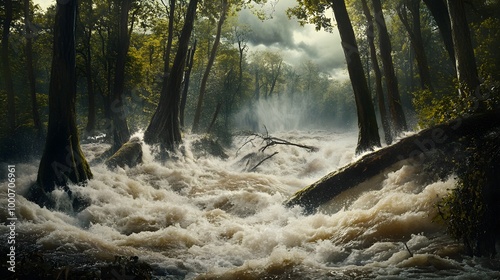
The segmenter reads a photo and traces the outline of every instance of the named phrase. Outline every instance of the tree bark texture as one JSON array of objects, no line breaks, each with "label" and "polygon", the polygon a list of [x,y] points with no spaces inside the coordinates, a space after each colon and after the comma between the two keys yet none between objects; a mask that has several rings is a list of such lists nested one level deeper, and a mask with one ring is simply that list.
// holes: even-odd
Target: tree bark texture
[{"label": "tree bark texture", "polygon": [[53,53],[49,91],[49,120],[47,136],[44,150],[39,167],[36,187],[33,194],[35,200],[40,199],[39,204],[45,205],[42,195],[53,190],[55,186],[66,186],[71,182],[76,184],[83,183],[92,178],[91,170],[80,148],[75,109],[76,97],[75,35],[74,33],[77,4],[77,0],[70,0],[63,4],[57,3],[54,30]]},{"label": "tree bark texture", "polygon": [[390,121],[387,112],[383,88],[382,83],[382,74],[378,62],[377,53],[375,43],[374,37],[375,38],[373,18],[371,14],[366,0],[362,0],[363,11],[366,18],[368,26],[367,31],[367,37],[370,50],[370,56],[375,77],[375,88],[378,105],[381,118],[382,128],[383,126],[385,140],[387,144],[392,144],[392,135]]},{"label": "tree bark texture", "polygon": [[371,149],[375,146],[380,146],[380,140],[378,132],[378,127],[375,112],[367,84],[354,33],[347,11],[344,0],[332,0],[330,3],[333,9],[339,32],[342,41],[342,45],[347,63],[348,71],[355,97],[357,112],[359,133],[356,151],[358,153]]},{"label": "tree bark texture", "polygon": [[213,44],[209,58],[201,83],[200,88],[197,105],[194,117],[192,132],[199,132],[199,124],[201,117],[203,101],[206,90],[207,83],[210,73],[212,67],[215,61],[216,56],[219,44],[220,44],[220,39],[222,31],[222,26],[226,19],[226,15],[228,8],[228,0],[222,0],[221,7],[221,14],[217,26],[216,36]]},{"label": "tree bark texture", "polygon": [[160,99],[158,106],[144,135],[145,142],[149,144],[160,144],[162,150],[172,151],[182,140],[180,129],[179,112],[179,107],[181,96],[181,91],[183,71],[187,55],[191,33],[193,28],[198,0],[191,0],[188,7],[184,24],[179,41],[178,49],[175,57],[170,76],[163,81]]},{"label": "tree bark texture", "polygon": [[129,18],[129,13],[132,4],[132,0],[123,0],[121,3],[118,36],[118,52],[116,60],[115,75],[113,87],[113,100],[111,103],[111,108],[113,115],[113,124],[114,150],[117,150],[130,139],[130,134],[127,122],[123,99],[123,95],[125,87],[125,67],[130,41],[128,26]]},{"label": "tree bark texture", "polygon": [[372,0],[374,11],[374,18],[378,28],[379,36],[380,52],[385,76],[387,88],[389,109],[393,127],[393,131],[396,136],[407,129],[407,125],[400,98],[400,95],[398,87],[398,82],[395,73],[392,57],[392,50],[390,38],[387,29],[380,0]]},{"label": "tree bark texture", "polygon": [[[392,145],[366,155],[357,161],[327,175],[318,181],[307,187],[295,193],[286,203],[287,206],[299,205],[303,207],[306,213],[313,213],[318,206],[329,201],[336,196],[344,191],[356,186],[361,183],[382,172],[393,165],[404,160],[413,160],[421,164],[426,160],[427,156],[432,157],[434,150],[446,150],[448,144],[458,141],[461,137],[471,136],[485,134],[492,130],[500,128],[500,110],[496,110],[488,113],[458,119],[423,130],[416,134],[402,139]],[[455,153],[460,153],[460,151],[455,151]]]},{"label": "tree bark texture", "polygon": [[3,22],[1,54],[1,58],[3,63],[2,71],[3,77],[5,84],[5,88],[7,95],[7,121],[10,132],[14,132],[16,128],[16,113],[15,98],[13,86],[12,74],[10,64],[9,49],[9,45],[10,29],[13,17],[13,0],[4,0],[5,10],[5,18],[1,21]]},{"label": "tree bark texture", "polygon": [[464,2],[463,0],[447,0],[447,5],[450,19],[455,56],[455,62],[457,77],[461,92],[465,91],[465,96],[469,96],[476,90],[478,90],[480,83],[478,75],[474,52],[472,45],[471,37],[465,11]]}]

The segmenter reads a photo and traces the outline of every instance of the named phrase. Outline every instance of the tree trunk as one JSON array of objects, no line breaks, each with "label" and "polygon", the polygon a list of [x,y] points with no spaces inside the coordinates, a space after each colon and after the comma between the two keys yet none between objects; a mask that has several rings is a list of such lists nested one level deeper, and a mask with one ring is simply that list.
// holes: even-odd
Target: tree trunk
[{"label": "tree trunk", "polygon": [[75,109],[76,97],[75,37],[74,31],[77,6],[77,0],[69,0],[62,4],[57,3],[54,30],[53,53],[49,91],[49,120],[47,136],[44,151],[39,166],[37,182],[30,193],[31,199],[41,205],[52,206],[47,197],[47,193],[53,191],[55,186],[67,186],[69,182],[77,183],[83,183],[92,178],[91,170],[80,148]]},{"label": "tree trunk", "polygon": [[273,94],[275,86],[279,77],[281,73],[281,71],[282,61],[280,61],[277,69],[275,74],[274,71],[275,73],[274,68],[272,72],[273,72],[272,78],[271,85],[269,93],[269,97],[270,96]]},{"label": "tree trunk", "polygon": [[356,153],[360,153],[366,150],[370,150],[375,146],[380,146],[380,141],[375,112],[367,84],[355,37],[353,29],[346,9],[344,0],[332,0],[330,3],[332,6],[340,35],[344,52],[346,58],[349,75],[354,92],[358,119],[358,126],[359,130],[358,143],[356,149]]},{"label": "tree trunk", "polygon": [[389,109],[393,127],[393,131],[396,136],[407,129],[407,125],[400,98],[397,79],[395,74],[392,57],[392,50],[390,38],[387,29],[380,0],[373,0],[373,5],[375,17],[379,33],[380,52],[385,76],[387,88]]},{"label": "tree trunk", "polygon": [[199,124],[201,116],[203,100],[204,98],[207,83],[210,72],[215,60],[219,44],[220,44],[220,39],[222,31],[222,26],[225,21],[228,8],[228,0],[222,0],[221,7],[221,14],[218,22],[216,36],[213,44],[208,62],[201,82],[198,100],[197,106],[194,117],[193,126],[193,132],[199,132]]},{"label": "tree trunk", "polygon": [[212,117],[212,119],[207,130],[207,133],[210,134],[214,126],[218,116],[221,108],[222,106],[222,101],[219,101],[216,106],[216,108]]},{"label": "tree trunk", "polygon": [[[472,136],[485,134],[500,127],[500,110],[487,113],[466,118],[460,118],[453,121],[423,130],[418,133],[400,140],[394,144],[364,156],[359,160],[327,175],[318,181],[307,187],[295,193],[286,203],[287,206],[301,205],[307,213],[312,213],[318,206],[329,201],[339,194],[379,174],[388,168],[397,163],[404,160],[412,160],[421,163],[428,158],[432,158],[436,150],[440,150],[450,152],[447,148],[449,144],[454,142],[465,136]],[[461,153],[461,151],[451,150],[456,153]],[[424,158],[420,157],[424,154]]]},{"label": "tree trunk", "polygon": [[[398,15],[409,35],[410,40],[414,51],[417,62],[421,84],[421,88],[429,90],[434,93],[434,91],[431,80],[427,57],[425,51],[423,41],[421,34],[420,9],[420,0],[409,0],[402,3],[398,8]],[[410,20],[408,17],[408,12],[410,12],[412,24],[410,24]]]},{"label": "tree trunk", "polygon": [[257,102],[260,98],[260,87],[261,89],[260,82],[260,78],[259,71],[257,67],[255,67],[255,81],[254,98]]},{"label": "tree trunk", "polygon": [[382,127],[383,127],[386,144],[392,144],[392,135],[389,117],[388,118],[386,107],[383,88],[382,83],[382,76],[380,68],[378,62],[376,49],[374,39],[375,36],[373,18],[371,14],[366,0],[362,0],[363,11],[368,23],[367,33],[367,37],[369,45],[370,51],[370,55],[375,76],[375,87],[379,110],[380,112]]},{"label": "tree trunk", "polygon": [[168,33],[166,46],[164,58],[164,79],[168,79],[168,78],[170,71],[170,57],[172,45],[174,28],[175,14],[176,0],[170,0],[169,14],[168,19]]},{"label": "tree trunk", "polygon": [[171,74],[168,79],[163,80],[160,100],[158,106],[144,135],[144,139],[146,143],[151,144],[159,143],[162,150],[172,151],[182,140],[181,136],[179,118],[179,105],[181,97],[181,90],[183,70],[185,63],[190,39],[195,17],[198,0],[191,0],[188,7],[184,24],[179,41],[178,49],[174,61]]},{"label": "tree trunk", "polygon": [[113,100],[111,104],[111,108],[113,115],[113,135],[114,139],[113,148],[116,151],[125,143],[130,139],[130,134],[126,118],[126,114],[123,102],[123,97],[125,82],[125,69],[126,59],[129,47],[130,41],[128,25],[129,12],[132,4],[132,0],[123,0],[121,3],[120,12],[120,16],[118,40],[118,52],[116,60],[115,75],[113,91]]},{"label": "tree trunk", "polygon": [[[95,93],[94,89],[94,85],[92,75],[93,71],[92,70],[92,58],[91,45],[92,27],[89,27],[88,32],[84,35],[86,36],[85,41],[86,54],[85,55],[85,66],[87,86],[88,102],[88,113],[86,129],[87,133],[91,134],[95,130],[96,116]],[[89,12],[92,13],[92,10]]]},{"label": "tree trunk", "polygon": [[42,139],[43,135],[43,129],[39,114],[37,101],[36,94],[36,81],[34,72],[33,61],[33,53],[32,40],[33,36],[31,28],[32,24],[31,22],[32,18],[30,10],[30,0],[24,0],[25,32],[26,30],[26,68],[28,80],[30,97],[31,97],[32,113],[34,127],[36,130],[39,138]]},{"label": "tree trunk", "polygon": [[479,81],[476,63],[468,24],[466,17],[465,9],[463,0],[447,0],[447,5],[451,24],[452,34],[455,56],[457,78],[459,82],[459,86],[460,92],[464,93],[466,97],[472,96],[473,92],[479,89],[480,81]]},{"label": "tree trunk", "polygon": [[191,73],[193,66],[194,61],[194,57],[196,49],[197,41],[195,40],[193,47],[188,50],[186,65],[186,68],[184,78],[181,101],[180,106],[180,123],[181,127],[185,127],[185,109],[187,101],[187,98],[190,80]]},{"label": "tree trunk", "polygon": [[2,70],[6,89],[7,97],[7,121],[10,132],[14,132],[16,128],[16,113],[15,98],[13,86],[12,75],[10,64],[9,50],[9,46],[10,30],[13,14],[13,5],[12,0],[4,0],[5,8],[5,12],[4,10],[5,17],[3,20],[2,41],[1,52],[1,58],[3,62]]},{"label": "tree trunk", "polygon": [[433,17],[437,24],[443,39],[444,44],[445,48],[454,67],[455,67],[455,54],[451,30],[451,24],[448,11],[445,0],[423,0]]}]

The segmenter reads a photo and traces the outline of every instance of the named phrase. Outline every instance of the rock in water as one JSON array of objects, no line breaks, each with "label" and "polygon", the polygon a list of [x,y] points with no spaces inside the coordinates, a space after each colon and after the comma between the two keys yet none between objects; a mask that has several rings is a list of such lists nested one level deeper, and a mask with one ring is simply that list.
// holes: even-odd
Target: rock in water
[{"label": "rock in water", "polygon": [[133,137],[126,143],[122,145],[119,150],[106,160],[105,163],[109,168],[114,168],[118,166],[123,167],[127,166],[132,167],[142,162],[142,144],[141,140],[137,137]]}]

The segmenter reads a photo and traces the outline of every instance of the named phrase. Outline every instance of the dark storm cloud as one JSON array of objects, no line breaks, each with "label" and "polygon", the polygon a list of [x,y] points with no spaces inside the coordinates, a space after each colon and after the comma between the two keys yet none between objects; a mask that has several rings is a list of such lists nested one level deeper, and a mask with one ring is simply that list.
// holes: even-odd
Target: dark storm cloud
[{"label": "dark storm cloud", "polygon": [[261,45],[270,46],[276,44],[286,48],[287,47],[294,48],[293,37],[293,33],[294,27],[291,26],[297,24],[288,20],[284,10],[275,12],[273,18],[263,21],[246,9],[240,13],[239,17],[240,23],[250,26],[253,32],[249,36],[249,42],[255,45]]},{"label": "dark storm cloud", "polygon": [[338,32],[328,33],[324,31],[317,32],[312,25],[300,26],[296,19],[289,19],[286,13],[286,9],[295,5],[296,0],[280,0],[275,7],[271,19],[263,21],[246,9],[239,14],[239,22],[250,27],[253,30],[249,36],[250,50],[252,51],[266,49],[282,52],[284,58],[287,63],[297,66],[306,61],[311,61],[317,65],[323,71],[335,75],[346,68],[345,63],[345,59],[342,51]]}]

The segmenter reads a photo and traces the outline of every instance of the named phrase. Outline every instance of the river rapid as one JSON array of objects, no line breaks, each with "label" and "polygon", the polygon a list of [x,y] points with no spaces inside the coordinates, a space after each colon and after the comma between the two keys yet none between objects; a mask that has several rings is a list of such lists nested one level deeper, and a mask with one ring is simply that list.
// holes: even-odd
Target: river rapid
[{"label": "river rapid", "polygon": [[[59,211],[42,208],[19,195],[16,199],[17,235],[18,251],[23,246],[34,248],[42,254],[61,260],[71,256],[84,259],[80,265],[92,259],[95,263],[113,260],[114,256],[136,256],[153,267],[156,279],[500,279],[499,258],[491,260],[465,257],[460,244],[447,237],[444,227],[433,220],[437,213],[436,203],[455,183],[454,177],[444,181],[430,182],[419,166],[402,164],[341,195],[312,215],[304,215],[299,207],[287,208],[282,205],[294,192],[356,159],[354,153],[357,135],[351,132],[337,132],[317,131],[269,132],[274,136],[293,142],[318,147],[317,152],[284,145],[270,147],[264,152],[268,155],[279,152],[251,170],[264,156],[258,151],[262,141],[245,136],[237,136],[226,151],[229,159],[194,153],[193,144],[199,136],[187,135],[177,159],[159,162],[145,145],[143,163],[135,167],[110,169],[101,164],[91,165],[94,178],[86,187],[71,186],[72,191],[90,200],[90,207],[74,214],[64,191],[54,191]],[[17,192],[22,194],[36,179],[38,161],[17,165]],[[89,143],[81,145],[89,162],[107,149],[107,144]],[[7,183],[2,181],[0,189],[1,219],[6,222]],[[7,240],[8,228],[4,224],[0,226],[2,240]]]}]

